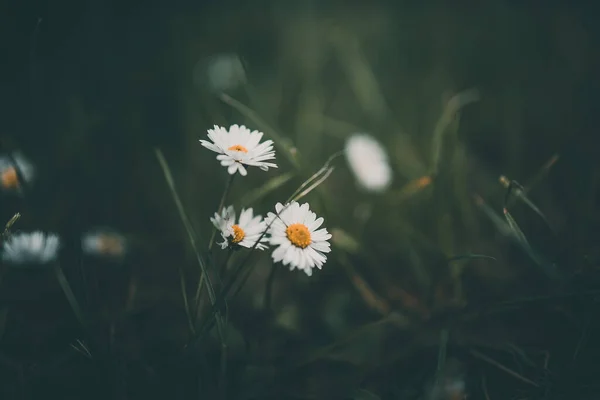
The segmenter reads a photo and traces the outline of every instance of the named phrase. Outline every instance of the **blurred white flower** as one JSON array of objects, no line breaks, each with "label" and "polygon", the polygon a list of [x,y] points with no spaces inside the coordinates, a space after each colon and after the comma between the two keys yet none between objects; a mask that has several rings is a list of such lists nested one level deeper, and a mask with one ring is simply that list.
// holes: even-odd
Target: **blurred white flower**
[{"label": "blurred white flower", "polygon": [[81,239],[82,251],[86,254],[98,256],[104,256],[114,258],[121,258],[126,254],[127,248],[127,240],[123,235],[109,230],[99,229],[95,229],[84,234]]},{"label": "blurred white flower", "polygon": [[253,166],[258,167],[262,170],[267,171],[269,167],[277,168],[277,165],[266,161],[275,159],[275,153],[272,140],[267,140],[259,144],[264,133],[257,131],[251,131],[244,126],[232,125],[229,130],[215,125],[213,129],[208,129],[208,137],[212,142],[205,140],[200,140],[201,144],[208,149],[218,153],[217,160],[221,161],[221,165],[228,168],[228,173],[232,175],[238,171],[243,176],[247,176],[247,169],[243,166]]},{"label": "blurred white flower", "polygon": [[359,185],[368,191],[375,192],[381,192],[388,188],[392,180],[392,171],[389,162],[387,153],[382,145],[374,138],[367,134],[361,133],[357,133],[348,138],[345,145],[345,153],[350,168],[357,180]]},{"label": "blurred white flower", "polygon": [[3,244],[2,258],[4,262],[16,264],[45,264],[55,260],[58,255],[58,251],[60,247],[60,238],[55,234],[46,234],[40,231],[29,233],[16,233],[11,235]]},{"label": "blurred white flower", "polygon": [[22,193],[23,186],[23,182],[27,184],[32,182],[35,176],[35,171],[33,165],[19,152],[14,152],[12,155],[0,155],[0,183],[4,191]]},{"label": "blurred white flower", "polygon": [[194,84],[203,87],[207,86],[212,92],[220,92],[234,89],[246,82],[246,75],[242,61],[237,54],[229,53],[231,54],[220,54],[198,61],[194,68],[193,75]]},{"label": "blurred white flower", "polygon": [[242,209],[240,215],[238,224],[235,223],[236,217],[233,206],[230,206],[223,210],[221,214],[215,213],[214,218],[210,219],[213,224],[221,233],[224,242],[219,243],[222,249],[235,245],[248,248],[252,248],[260,238],[260,242],[256,246],[257,249],[263,250],[268,247],[264,244],[268,242],[267,236],[263,234],[267,228],[265,223],[260,215],[253,216],[253,208]]},{"label": "blurred white flower", "polygon": [[447,359],[447,361],[442,370],[438,372],[436,379],[429,382],[425,389],[425,400],[465,400],[468,396],[467,389],[465,380],[466,376],[466,372],[463,363],[456,359],[451,357]]},{"label": "blurred white flower", "polygon": [[325,222],[322,217],[318,218],[314,212],[310,211],[308,202],[301,205],[294,201],[285,207],[279,202],[275,207],[277,214],[269,213],[265,220],[269,227],[270,239],[270,244],[278,247],[272,252],[272,257],[275,262],[281,261],[284,265],[289,265],[291,270],[297,268],[304,271],[308,276],[312,276],[312,269],[316,267],[320,269],[327,259],[324,253],[330,253],[330,245],[328,240],[332,237],[325,228],[317,229]]}]

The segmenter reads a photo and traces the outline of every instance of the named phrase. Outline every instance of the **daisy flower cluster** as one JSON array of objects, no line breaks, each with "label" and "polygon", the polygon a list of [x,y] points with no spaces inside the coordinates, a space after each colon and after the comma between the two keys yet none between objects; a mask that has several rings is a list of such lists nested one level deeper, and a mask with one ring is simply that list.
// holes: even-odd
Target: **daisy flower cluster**
[{"label": "daisy flower cluster", "polygon": [[[272,247],[272,258],[274,262],[280,262],[291,270],[298,269],[311,276],[314,268],[321,269],[327,259],[326,254],[330,252],[329,240],[332,236],[323,226],[324,220],[311,211],[308,203],[300,204],[294,200],[285,204],[277,203],[274,212],[269,212],[265,218],[255,214],[252,208],[242,209],[238,217],[232,205],[217,211],[210,220],[214,226],[220,233],[222,240],[219,244],[222,249],[241,249],[239,248],[266,250]],[[228,129],[216,126],[208,131],[208,140],[200,140],[201,145],[217,153],[217,158],[232,176],[237,173],[246,177],[249,167],[256,167],[264,171],[278,167],[274,162],[275,154],[272,140],[261,141],[263,133],[258,131],[251,131],[244,126],[233,125]]]}]

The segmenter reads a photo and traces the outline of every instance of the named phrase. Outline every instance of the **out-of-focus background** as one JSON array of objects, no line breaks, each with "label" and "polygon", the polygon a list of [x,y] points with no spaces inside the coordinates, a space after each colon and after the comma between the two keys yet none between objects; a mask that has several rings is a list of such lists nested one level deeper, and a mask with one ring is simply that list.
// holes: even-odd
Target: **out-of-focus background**
[{"label": "out-of-focus background", "polygon": [[[15,229],[57,231],[63,238],[62,264],[85,308],[109,317],[110,323],[94,327],[93,336],[103,350],[91,359],[72,349],[84,335],[53,277],[7,272],[0,288],[0,398],[218,398],[219,341],[212,331],[194,351],[180,355],[189,338],[178,273],[180,266],[188,278],[187,289],[192,295],[200,272],[153,149],[161,148],[203,249],[211,234],[210,218],[217,209],[228,174],[199,142],[214,125],[244,124],[276,141],[278,169],[236,178],[229,201],[265,214],[322,166],[352,133],[367,132],[388,150],[394,180],[387,192],[375,194],[359,189],[343,158],[336,159],[333,175],[306,198],[334,236],[328,263],[311,277],[281,266],[274,271],[270,307],[265,307],[265,289],[271,269],[269,254],[256,255],[252,274],[227,309],[231,328],[226,377],[227,397],[249,399],[451,399],[473,398],[590,399],[597,397],[597,304],[600,220],[598,110],[598,6],[590,2],[482,2],[198,1],[5,1],[0,4],[0,143],[3,153],[19,149],[36,164],[37,182],[25,198],[2,197],[0,216],[6,221],[17,211],[22,215]],[[94,285],[81,284],[78,242],[82,232],[100,225],[133,236],[136,245],[126,263],[94,266]],[[528,197],[506,199],[507,189],[519,188],[522,184]],[[269,183],[279,185],[269,193],[260,188]],[[502,212],[510,203],[508,219]]]}]

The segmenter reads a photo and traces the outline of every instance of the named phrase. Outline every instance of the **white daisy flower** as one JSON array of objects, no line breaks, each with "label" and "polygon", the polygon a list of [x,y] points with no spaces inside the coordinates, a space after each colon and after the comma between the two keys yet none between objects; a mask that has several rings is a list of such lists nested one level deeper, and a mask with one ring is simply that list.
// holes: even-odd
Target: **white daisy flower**
[{"label": "white daisy flower", "polygon": [[357,133],[348,138],[345,145],[345,152],[348,163],[352,172],[357,180],[359,185],[368,191],[375,192],[381,192],[388,188],[392,180],[392,170],[390,166],[387,153],[382,145],[374,138],[367,134],[361,133]]},{"label": "white daisy flower", "polygon": [[81,239],[82,251],[86,254],[100,256],[107,256],[113,258],[121,258],[127,253],[127,240],[122,234],[105,229],[95,229],[84,234]]},{"label": "white daisy flower", "polygon": [[263,235],[267,227],[261,215],[253,216],[253,209],[251,208],[241,210],[239,221],[236,225],[236,215],[233,206],[230,206],[223,210],[221,214],[215,213],[214,218],[210,219],[213,224],[221,233],[224,242],[219,243],[222,249],[232,246],[240,246],[248,248],[252,248],[260,237],[260,241],[256,247],[258,249],[263,250],[268,247],[264,244],[269,240],[266,235]]},{"label": "white daisy flower", "polygon": [[33,166],[20,152],[16,152],[10,155],[0,155],[0,184],[5,191],[22,193],[23,183],[31,183],[35,176],[35,171]]},{"label": "white daisy flower", "polygon": [[233,175],[238,171],[243,176],[248,175],[245,166],[253,166],[258,167],[262,170],[267,171],[270,167],[277,168],[276,164],[266,161],[275,159],[275,153],[272,140],[267,140],[259,144],[264,133],[257,131],[251,131],[244,126],[232,125],[229,130],[215,125],[213,129],[208,129],[208,137],[212,142],[205,140],[200,140],[200,143],[205,147],[219,154],[216,159],[221,161],[221,165],[227,167],[229,174]]},{"label": "white daisy flower", "polygon": [[324,253],[330,253],[330,245],[328,241],[332,236],[325,228],[317,229],[325,222],[322,217],[318,218],[314,212],[310,211],[308,203],[300,205],[294,201],[284,207],[280,202],[275,207],[277,214],[269,213],[265,220],[269,227],[270,244],[278,247],[272,252],[272,257],[275,262],[281,261],[284,265],[289,265],[291,270],[297,268],[304,271],[308,276],[312,276],[312,269],[316,267],[320,269],[327,259]]},{"label": "white daisy flower", "polygon": [[58,255],[58,251],[60,247],[60,238],[55,234],[46,234],[40,231],[29,233],[18,233],[12,234],[3,244],[2,261],[15,264],[45,264],[55,260]]}]

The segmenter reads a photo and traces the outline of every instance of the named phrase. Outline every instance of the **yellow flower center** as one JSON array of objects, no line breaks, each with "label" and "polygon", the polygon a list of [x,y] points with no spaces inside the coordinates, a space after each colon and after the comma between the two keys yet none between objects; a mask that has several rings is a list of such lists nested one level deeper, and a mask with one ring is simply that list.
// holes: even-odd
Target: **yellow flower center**
[{"label": "yellow flower center", "polygon": [[2,186],[7,189],[13,189],[19,186],[19,183],[17,173],[15,167],[11,167],[7,169],[1,174],[1,178]]},{"label": "yellow flower center", "polygon": [[235,245],[236,244],[240,242],[244,239],[245,235],[245,233],[243,229],[238,225],[233,225],[232,227],[233,233],[232,237],[233,236],[232,241]]},{"label": "yellow flower center", "polygon": [[297,247],[304,249],[311,244],[311,236],[309,231],[306,225],[299,223],[288,225],[286,231],[286,235],[288,239],[291,243]]},{"label": "yellow flower center", "polygon": [[109,235],[101,235],[99,238],[99,249],[100,253],[110,255],[116,256],[120,255],[124,253],[123,243],[117,237]]},{"label": "yellow flower center", "polygon": [[237,144],[238,145],[234,145],[228,148],[228,150],[235,151],[239,152],[248,153],[248,151],[244,146]]}]

